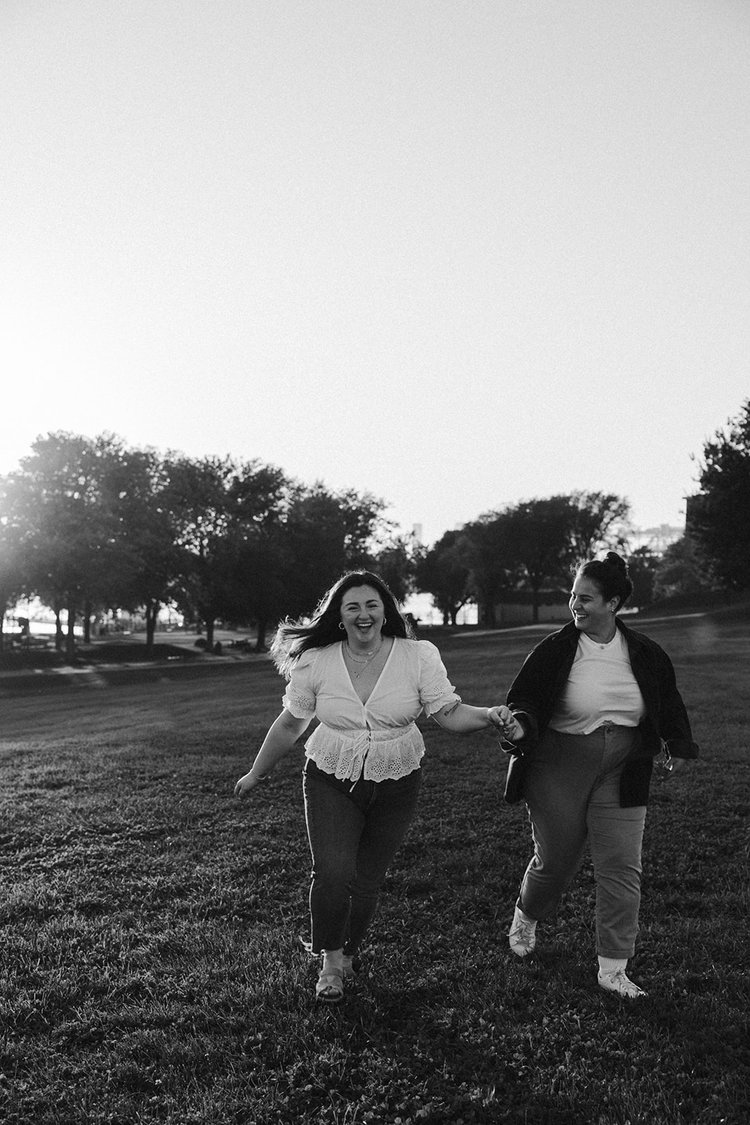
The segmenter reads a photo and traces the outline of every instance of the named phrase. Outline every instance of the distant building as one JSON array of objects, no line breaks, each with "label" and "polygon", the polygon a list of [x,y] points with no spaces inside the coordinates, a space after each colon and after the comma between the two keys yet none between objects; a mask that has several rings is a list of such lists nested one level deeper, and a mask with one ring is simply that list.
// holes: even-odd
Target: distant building
[{"label": "distant building", "polygon": [[680,527],[664,524],[658,526],[644,529],[635,529],[629,537],[629,542],[632,550],[647,547],[656,554],[662,554],[668,546],[680,539],[685,533],[685,527]]},{"label": "distant building", "polygon": [[700,493],[686,497],[686,531],[689,533],[695,526],[697,519],[705,504],[706,498],[706,494]]}]

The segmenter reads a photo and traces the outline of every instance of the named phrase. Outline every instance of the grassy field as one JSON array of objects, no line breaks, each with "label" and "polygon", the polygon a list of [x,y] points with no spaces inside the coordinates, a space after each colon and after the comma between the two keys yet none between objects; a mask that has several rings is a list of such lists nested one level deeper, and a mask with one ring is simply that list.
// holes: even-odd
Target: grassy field
[{"label": "grassy field", "polygon": [[[314,966],[303,950],[309,865],[300,789],[301,752],[291,755],[255,799],[239,804],[230,794],[279,706],[282,685],[266,658],[252,657],[220,674],[154,677],[108,686],[84,675],[54,689],[19,694],[0,681],[0,872],[0,1122],[41,1125],[169,1123],[175,1125],[498,1123],[632,1125],[739,1125],[750,1121],[748,870],[750,622],[717,615],[651,623],[646,630],[671,652],[704,757],[655,789],[646,829],[641,937],[631,974],[650,991],[648,999],[633,1006],[605,994],[595,985],[592,875],[587,865],[556,917],[540,928],[540,952],[530,964],[511,959],[505,936],[530,845],[525,811],[502,803],[503,762],[490,734],[456,738],[426,724],[428,750],[420,815],[391,872],[360,975],[339,1008],[313,1005]],[[451,675],[467,702],[496,702],[538,633],[441,635],[439,643]]]}]

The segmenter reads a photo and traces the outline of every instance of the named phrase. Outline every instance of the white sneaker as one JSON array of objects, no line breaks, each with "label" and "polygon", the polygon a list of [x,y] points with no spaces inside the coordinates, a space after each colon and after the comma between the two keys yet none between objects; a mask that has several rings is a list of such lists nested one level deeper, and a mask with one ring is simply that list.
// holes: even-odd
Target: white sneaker
[{"label": "white sneaker", "polygon": [[624,969],[622,968],[609,972],[598,971],[598,985],[606,991],[612,992],[624,998],[631,999],[637,999],[647,996],[646,992],[629,979]]},{"label": "white sneaker", "polygon": [[529,922],[522,916],[518,907],[516,907],[509,934],[509,944],[513,953],[521,958],[527,957],[534,951],[536,943],[536,921]]}]

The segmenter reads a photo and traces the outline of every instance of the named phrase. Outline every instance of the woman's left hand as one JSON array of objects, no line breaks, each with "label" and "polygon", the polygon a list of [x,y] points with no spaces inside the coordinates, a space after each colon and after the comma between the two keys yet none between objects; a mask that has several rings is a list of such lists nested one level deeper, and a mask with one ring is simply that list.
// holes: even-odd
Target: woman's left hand
[{"label": "woman's left hand", "polygon": [[663,780],[668,780],[676,772],[683,768],[685,764],[685,759],[673,757],[670,757],[666,766],[660,763],[661,767],[658,771],[658,776]]}]

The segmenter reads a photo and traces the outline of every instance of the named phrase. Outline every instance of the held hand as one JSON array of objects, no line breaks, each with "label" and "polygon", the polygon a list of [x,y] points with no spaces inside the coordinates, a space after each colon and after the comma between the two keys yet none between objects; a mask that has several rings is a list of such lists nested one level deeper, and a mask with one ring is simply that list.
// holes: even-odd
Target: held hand
[{"label": "held hand", "polygon": [[262,779],[251,770],[238,780],[234,789],[234,795],[241,798],[262,783]]},{"label": "held hand", "polygon": [[511,711],[506,705],[488,708],[488,717],[492,725],[501,732],[504,738],[510,741],[515,741],[523,737],[523,726],[516,720]]}]

